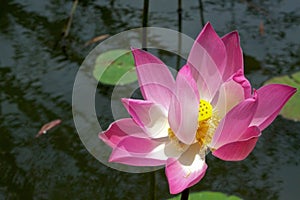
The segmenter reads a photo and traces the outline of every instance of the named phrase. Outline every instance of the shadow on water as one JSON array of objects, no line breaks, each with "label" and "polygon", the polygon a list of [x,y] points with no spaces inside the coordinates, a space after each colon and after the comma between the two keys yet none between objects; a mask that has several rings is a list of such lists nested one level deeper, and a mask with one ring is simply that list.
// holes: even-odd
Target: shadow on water
[{"label": "shadow on water", "polygon": [[[107,1],[93,0],[79,1],[68,37],[63,38],[62,33],[69,17],[72,1],[15,1],[2,0],[0,10],[0,154],[0,199],[86,199],[90,198],[101,199],[150,199],[151,195],[149,174],[128,174],[111,169],[101,164],[89,154],[79,139],[72,120],[71,101],[73,83],[77,71],[84,58],[96,44],[84,48],[85,42],[98,35],[107,34],[113,35],[125,30],[141,26],[143,2],[134,0],[118,1]],[[181,24],[182,32],[195,38],[202,26],[200,20],[211,21],[217,32],[221,35],[235,29],[239,31],[245,60],[246,74],[255,88],[260,87],[264,81],[276,75],[289,74],[300,70],[300,46],[299,42],[300,5],[291,0],[277,1],[202,1],[202,14],[199,10],[199,1],[182,1]],[[207,159],[209,167],[206,175],[202,181],[190,190],[194,191],[211,190],[236,195],[246,199],[294,199],[300,196],[296,186],[300,184],[299,154],[300,150],[300,124],[278,117],[272,125],[264,132],[252,154],[246,160],[239,162],[223,162],[209,155]],[[169,28],[177,30],[178,22],[177,3],[167,0],[162,2],[150,1],[148,25]],[[104,109],[111,105],[109,101],[111,89],[107,86],[98,88],[97,105],[99,122],[108,125],[112,120],[109,112]],[[156,199],[165,199],[170,197],[163,169],[155,173]],[[39,138],[33,138],[42,125],[57,118],[62,119],[62,124]],[[176,67],[177,56],[161,51],[152,51],[168,64]],[[259,30],[262,23],[264,31]]]}]

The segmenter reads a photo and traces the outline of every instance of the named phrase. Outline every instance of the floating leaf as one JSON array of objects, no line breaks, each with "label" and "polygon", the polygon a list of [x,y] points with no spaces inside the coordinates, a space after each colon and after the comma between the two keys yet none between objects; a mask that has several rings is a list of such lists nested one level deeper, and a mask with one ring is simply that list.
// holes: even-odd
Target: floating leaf
[{"label": "floating leaf", "polygon": [[292,76],[284,75],[286,76],[275,77],[265,82],[267,83],[264,84],[269,84],[274,83],[290,85],[291,86],[297,88],[298,92],[296,92],[286,104],[283,108],[280,113],[283,117],[296,121],[300,121],[300,92],[299,94],[300,88],[300,72],[298,72],[291,75]]},{"label": "floating leaf", "polygon": [[104,84],[115,85],[122,85],[126,84],[131,83],[137,80],[137,76],[136,74],[133,56],[131,52],[127,50],[123,49],[118,49],[114,50],[111,50],[103,53],[98,56],[96,60],[94,68],[93,75],[95,79]]},{"label": "floating leaf", "polygon": [[[198,199],[205,200],[240,200],[242,199],[236,196],[232,196],[234,195],[229,196],[223,193],[219,192],[214,192],[207,191],[203,192],[191,193],[189,196],[189,200],[200,200]],[[175,197],[168,200],[179,200],[181,196],[182,195],[179,195]]]}]

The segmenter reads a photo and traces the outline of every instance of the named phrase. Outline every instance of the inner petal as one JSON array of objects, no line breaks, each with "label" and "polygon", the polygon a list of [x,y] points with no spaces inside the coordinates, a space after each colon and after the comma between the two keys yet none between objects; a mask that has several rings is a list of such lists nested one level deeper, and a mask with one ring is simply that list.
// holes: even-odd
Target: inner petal
[{"label": "inner petal", "polygon": [[149,114],[151,121],[150,120],[148,124],[146,124],[146,127],[145,127],[150,137],[155,138],[163,138],[168,136],[168,131],[169,125],[168,120],[164,113],[162,108],[158,106],[159,107],[153,107],[149,110]]}]

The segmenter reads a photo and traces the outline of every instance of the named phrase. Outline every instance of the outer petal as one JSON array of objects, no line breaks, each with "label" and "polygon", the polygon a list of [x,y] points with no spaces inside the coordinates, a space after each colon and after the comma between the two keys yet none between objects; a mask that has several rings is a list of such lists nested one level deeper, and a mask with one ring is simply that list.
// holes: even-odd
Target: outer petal
[{"label": "outer petal", "polygon": [[116,148],[114,148],[109,160],[111,162],[116,162],[129,165],[138,166],[157,166],[165,164],[168,158],[164,152],[165,147],[166,143],[164,142],[148,139],[150,138],[141,138],[133,137],[129,136],[120,141]]},{"label": "outer petal", "polygon": [[223,73],[223,80],[225,81],[235,73],[235,72],[240,71],[243,73],[243,55],[242,50],[240,46],[240,41],[239,37],[238,32],[234,31],[222,37],[222,40],[226,48],[227,58],[227,63]]},{"label": "outer petal", "polygon": [[201,156],[198,154],[200,149],[199,150],[199,145],[195,144],[197,145],[193,145],[183,154],[182,155],[179,160],[173,159],[175,158],[170,158],[167,160],[166,169],[166,174],[168,181],[171,195],[172,194],[176,194],[181,192],[185,189],[194,185],[200,181],[204,176],[207,168],[207,164],[205,163],[204,156]]},{"label": "outer petal", "polygon": [[210,146],[214,149],[218,149],[219,147],[229,143],[237,140],[237,138],[240,138],[243,132],[244,134],[245,130],[247,130],[257,108],[258,102],[259,100],[255,97],[253,98],[244,100],[228,112],[224,118],[221,121],[214,135]]},{"label": "outer petal", "polygon": [[239,73],[235,73],[232,78],[227,80],[226,82],[222,84],[219,90],[218,99],[217,103],[215,107],[218,112],[220,118],[223,118],[226,114],[228,112],[235,106],[246,98],[247,95],[247,99],[250,94],[251,87],[248,80],[241,74]]},{"label": "outer petal", "polygon": [[179,72],[177,76],[176,83],[175,95],[173,97],[171,101],[168,118],[170,126],[179,140],[186,144],[190,144],[194,142],[196,132],[198,125],[198,106],[200,100],[198,92],[196,88],[196,85],[193,79],[188,66],[184,66]]},{"label": "outer petal", "polygon": [[133,49],[132,52],[134,57],[138,78],[139,84],[144,98],[158,104],[163,105],[167,110],[169,107],[170,101],[173,91],[175,84],[174,78],[165,64],[160,60],[151,54],[139,49]]},{"label": "outer petal", "polygon": [[264,86],[257,90],[257,94],[259,99],[258,107],[253,119],[251,123],[251,125],[255,125],[257,126],[262,130],[266,128],[277,116],[284,105],[296,91],[296,88],[291,87],[286,85],[276,84],[272,84]]},{"label": "outer petal", "polygon": [[153,103],[149,101],[131,99],[127,99],[123,98],[122,101],[125,107],[133,118],[133,119],[137,124],[143,128],[149,137],[154,138],[158,138],[167,137],[168,135],[168,130],[169,126],[168,121],[166,110],[160,105]]},{"label": "outer petal", "polygon": [[193,77],[195,78],[198,88],[201,93],[201,98],[210,102],[215,95],[219,87],[223,81],[222,75],[226,61],[226,54],[225,45],[215,32],[209,22],[203,29],[194,43],[189,55],[187,64],[192,68]]},{"label": "outer petal", "polygon": [[[225,46],[223,42],[219,37],[209,22],[204,26],[204,28],[203,29],[195,41],[199,44],[205,49],[216,65],[218,70],[222,73],[224,69],[226,62],[226,50]],[[193,47],[191,51],[191,53],[198,53],[196,52],[192,52],[195,50],[193,45]]]},{"label": "outer petal", "polygon": [[121,140],[130,135],[133,135],[137,137],[147,137],[146,133],[144,133],[143,129],[136,124],[131,118],[124,118],[126,119],[121,119],[116,121],[111,124],[110,125],[107,130],[102,132],[98,135],[100,139],[108,145],[113,148],[117,147],[116,146]]},{"label": "outer petal", "polygon": [[261,135],[260,129],[258,127],[252,126],[254,127],[249,127],[242,135],[238,140],[224,145],[220,147],[216,150],[212,152],[213,155],[223,160],[230,161],[239,161],[244,159],[251,153],[255,146],[259,136]]}]

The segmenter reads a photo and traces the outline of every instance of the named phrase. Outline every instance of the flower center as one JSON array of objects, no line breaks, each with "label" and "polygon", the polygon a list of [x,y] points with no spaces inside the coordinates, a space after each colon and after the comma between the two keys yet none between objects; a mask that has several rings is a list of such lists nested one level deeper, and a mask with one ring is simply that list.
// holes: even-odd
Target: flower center
[{"label": "flower center", "polygon": [[[195,143],[197,143],[201,146],[199,147],[205,151],[206,151],[207,146],[211,141],[217,127],[220,121],[220,119],[216,111],[214,111],[212,106],[209,102],[204,100],[200,100],[199,106],[198,108],[199,112],[198,119],[198,127],[196,133]],[[168,135],[170,140],[175,144],[178,149],[183,151],[185,149],[186,145],[186,144],[180,141],[176,136],[171,128],[169,128],[168,131]]]},{"label": "flower center", "polygon": [[216,110],[214,113],[212,106],[209,102],[204,100],[200,100],[199,108],[198,123],[198,128],[196,134],[196,140],[199,144],[201,148],[202,148],[208,145],[211,141],[220,120],[218,114],[217,116]]}]

